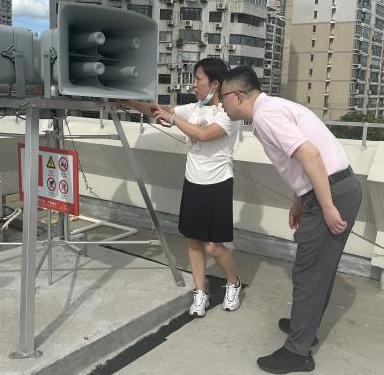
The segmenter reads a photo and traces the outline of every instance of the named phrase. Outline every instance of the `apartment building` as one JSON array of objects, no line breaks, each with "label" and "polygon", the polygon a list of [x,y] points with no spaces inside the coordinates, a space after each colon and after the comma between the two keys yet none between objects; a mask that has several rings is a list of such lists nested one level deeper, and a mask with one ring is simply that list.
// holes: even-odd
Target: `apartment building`
[{"label": "apartment building", "polygon": [[0,0],[0,24],[7,25],[12,25],[12,0]]},{"label": "apartment building", "polygon": [[284,49],[289,56],[283,60],[283,73],[288,72],[284,84],[283,95],[308,107],[325,120],[337,120],[346,113],[353,112],[361,112],[383,118],[384,110],[384,85],[381,84],[383,71],[382,58],[384,23],[384,0],[287,0],[286,5],[286,16],[290,19],[289,34]]},{"label": "apartment building", "polygon": [[282,8],[280,0],[269,0],[267,6],[266,40],[264,62],[264,70],[262,82],[262,90],[270,95],[280,96],[281,92],[281,77],[282,69],[283,51],[284,37],[285,23],[284,8]]},{"label": "apartment building", "polygon": [[233,66],[243,64],[252,65],[259,77],[263,77],[263,63],[265,51],[265,40],[267,12],[266,7],[266,0],[232,1],[227,0],[207,1],[178,1],[166,0],[164,1],[154,1],[153,18],[158,22],[159,28],[158,92],[158,102],[165,104],[184,104],[195,100],[192,90],[192,70],[195,63],[200,59],[206,57],[220,57]]}]

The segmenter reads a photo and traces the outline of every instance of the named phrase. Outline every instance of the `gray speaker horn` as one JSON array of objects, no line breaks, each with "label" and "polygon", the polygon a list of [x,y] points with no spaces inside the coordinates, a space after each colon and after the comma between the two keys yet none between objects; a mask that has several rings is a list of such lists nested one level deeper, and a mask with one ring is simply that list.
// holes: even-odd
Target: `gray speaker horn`
[{"label": "gray speaker horn", "polygon": [[[47,31],[42,34],[42,55],[53,49],[57,55],[57,59],[54,63],[52,73],[53,83],[58,83],[59,94],[66,95],[111,98],[151,99],[156,95],[157,73],[157,25],[152,19],[136,12],[95,5],[60,2],[58,8],[57,29]],[[43,69],[42,76],[46,74]]]}]

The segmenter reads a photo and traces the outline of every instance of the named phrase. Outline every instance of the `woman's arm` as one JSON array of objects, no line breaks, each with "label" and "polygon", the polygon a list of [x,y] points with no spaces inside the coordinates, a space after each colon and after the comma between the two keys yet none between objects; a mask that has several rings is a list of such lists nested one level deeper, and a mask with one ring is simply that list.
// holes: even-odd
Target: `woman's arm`
[{"label": "woman's arm", "polygon": [[198,140],[204,142],[209,141],[223,137],[227,135],[224,129],[217,123],[213,123],[208,126],[202,127],[195,124],[190,123],[179,116],[176,115],[173,108],[167,109],[169,108],[160,107],[154,112],[154,116],[158,121],[163,120],[171,124],[176,126],[185,134],[190,137]]},{"label": "woman's arm", "polygon": [[[129,99],[122,99],[124,100],[119,100],[118,103],[123,107],[130,107],[135,109],[140,112],[149,117],[153,117],[153,113],[159,108],[163,106],[159,106],[155,103],[142,102],[140,101]],[[166,107],[170,109],[171,113],[174,113],[174,109],[170,107]]]}]

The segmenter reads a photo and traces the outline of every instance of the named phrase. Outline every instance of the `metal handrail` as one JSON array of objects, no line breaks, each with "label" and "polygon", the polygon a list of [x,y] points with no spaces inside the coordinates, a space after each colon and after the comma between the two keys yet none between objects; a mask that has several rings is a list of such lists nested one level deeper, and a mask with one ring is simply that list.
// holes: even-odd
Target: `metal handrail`
[{"label": "metal handrail", "polygon": [[[338,121],[327,121],[326,120],[325,125],[330,126],[344,126],[357,127],[361,127],[363,128],[361,140],[362,140],[362,147],[366,147],[367,136],[368,132],[368,128],[383,128],[384,130],[384,123],[380,123],[360,122]],[[243,131],[252,131],[254,125],[250,124],[246,124],[241,127],[240,132],[240,141],[244,140],[243,139]]]}]

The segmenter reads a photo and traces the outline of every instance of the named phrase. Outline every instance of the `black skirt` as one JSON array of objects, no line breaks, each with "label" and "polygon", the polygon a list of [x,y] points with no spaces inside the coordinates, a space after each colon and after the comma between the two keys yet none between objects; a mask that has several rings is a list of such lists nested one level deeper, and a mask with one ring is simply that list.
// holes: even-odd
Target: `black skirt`
[{"label": "black skirt", "polygon": [[227,180],[219,183],[204,185],[191,183],[185,178],[183,187],[179,218],[179,231],[187,238],[199,240],[205,242],[229,242],[233,241],[233,177]]}]

